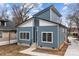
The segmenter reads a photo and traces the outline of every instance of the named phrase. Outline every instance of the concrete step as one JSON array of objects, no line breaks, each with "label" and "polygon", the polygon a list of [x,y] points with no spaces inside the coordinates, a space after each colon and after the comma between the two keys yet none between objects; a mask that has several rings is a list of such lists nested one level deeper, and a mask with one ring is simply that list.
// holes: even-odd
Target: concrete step
[{"label": "concrete step", "polygon": [[36,43],[33,43],[30,48],[36,48],[37,47]]},{"label": "concrete step", "polygon": [[30,52],[36,49],[36,43],[33,43],[30,48],[27,49],[20,52]]}]

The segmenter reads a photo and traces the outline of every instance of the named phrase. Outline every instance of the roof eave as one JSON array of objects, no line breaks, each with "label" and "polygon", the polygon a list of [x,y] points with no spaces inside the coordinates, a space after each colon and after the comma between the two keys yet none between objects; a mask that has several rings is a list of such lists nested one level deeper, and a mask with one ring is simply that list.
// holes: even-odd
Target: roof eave
[{"label": "roof eave", "polygon": [[51,10],[53,10],[60,18],[62,16],[53,5],[51,8]]}]

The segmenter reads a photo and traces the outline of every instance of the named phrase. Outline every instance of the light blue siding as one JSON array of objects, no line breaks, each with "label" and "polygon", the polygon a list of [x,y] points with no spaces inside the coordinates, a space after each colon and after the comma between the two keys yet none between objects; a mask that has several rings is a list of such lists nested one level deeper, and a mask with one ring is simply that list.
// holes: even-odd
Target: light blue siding
[{"label": "light blue siding", "polygon": [[66,34],[65,34],[64,30],[65,28],[61,26],[59,28],[59,45],[60,45],[64,42]]},{"label": "light blue siding", "polygon": [[[18,42],[21,44],[22,43],[31,45],[33,39],[32,38],[32,27],[18,27],[17,32],[18,38]],[[22,32],[20,31],[30,32],[30,40],[28,42],[26,39],[24,40],[19,39],[19,32]]]},{"label": "light blue siding", "polygon": [[36,17],[37,17],[48,20],[59,23],[61,22],[60,18],[55,12],[50,9],[49,9],[44,12],[40,14],[35,16]]},{"label": "light blue siding", "polygon": [[35,16],[43,19],[50,20],[50,10],[45,11],[47,12],[42,13],[37,16]]},{"label": "light blue siding", "polygon": [[33,33],[33,42],[37,41],[37,28],[39,25],[39,20],[35,19],[34,18],[34,22]]},{"label": "light blue siding", "polygon": [[34,21],[34,25],[35,27],[39,26],[39,19],[38,21],[35,17]]},{"label": "light blue siding", "polygon": [[[60,19],[59,16],[57,14],[55,14],[55,12],[52,11],[51,9],[47,9],[44,13],[42,13],[41,14],[39,13],[39,15],[34,16],[38,18],[34,18],[34,26],[33,27],[18,27],[18,29],[17,29],[18,41],[19,43],[25,43],[25,44],[28,44],[30,45],[34,43],[37,43],[37,45],[42,47],[59,48],[59,47],[64,41],[65,40],[65,36],[67,35],[67,31],[64,33],[63,30],[62,30],[64,27],[60,26],[59,24],[56,25],[56,26],[39,26],[39,21],[40,19],[44,19],[44,20],[50,20],[50,21],[56,22],[56,23],[60,23]],[[53,32],[53,42],[52,43],[46,43],[41,41],[41,34],[42,32]],[[28,31],[28,32],[30,32],[30,41],[27,41],[27,40],[21,40],[19,39],[19,33],[20,31],[26,31],[26,32]],[[39,19],[39,18],[41,18]]]},{"label": "light blue siding", "polygon": [[50,9],[50,21],[57,22],[55,23],[60,23],[60,18],[55,12]]},{"label": "light blue siding", "polygon": [[[57,36],[58,38],[57,30],[57,26],[40,26],[38,29],[38,42],[37,40],[38,46],[46,47],[57,48],[58,45],[57,40],[58,42]],[[51,43],[47,43],[41,42],[41,32],[53,32],[53,42]]]},{"label": "light blue siding", "polygon": [[[38,46],[47,47],[54,48],[58,48],[64,41],[66,34],[67,36],[67,31],[64,33],[62,29],[64,29],[64,27],[58,25],[54,26],[39,26],[39,20],[37,21],[38,20],[34,20],[34,26],[32,27],[18,27],[17,31],[18,37],[18,41],[19,43],[23,43],[31,45],[31,44],[36,42]],[[53,32],[53,42],[51,43],[46,43],[41,41],[41,33],[44,32]],[[24,40],[19,40],[19,32],[22,31],[30,32],[30,41]],[[59,26],[59,27],[58,28],[58,26]],[[58,35],[59,35],[59,36],[58,37]]]},{"label": "light blue siding", "polygon": [[67,28],[65,30],[65,34],[67,40],[68,31],[67,33]]}]

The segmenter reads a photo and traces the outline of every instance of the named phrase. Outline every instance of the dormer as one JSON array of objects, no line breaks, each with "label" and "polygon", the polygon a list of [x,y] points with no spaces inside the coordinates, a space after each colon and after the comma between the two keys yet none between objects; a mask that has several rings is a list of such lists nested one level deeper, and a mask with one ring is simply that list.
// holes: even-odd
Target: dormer
[{"label": "dormer", "polygon": [[34,17],[36,17],[48,20],[59,23],[62,21],[60,19],[61,15],[53,5],[51,6],[50,6],[47,8],[46,8],[43,10],[34,15]]},{"label": "dormer", "polygon": [[50,21],[53,21],[59,23],[61,22],[61,18],[60,20],[61,15],[53,5],[51,8],[50,6]]}]

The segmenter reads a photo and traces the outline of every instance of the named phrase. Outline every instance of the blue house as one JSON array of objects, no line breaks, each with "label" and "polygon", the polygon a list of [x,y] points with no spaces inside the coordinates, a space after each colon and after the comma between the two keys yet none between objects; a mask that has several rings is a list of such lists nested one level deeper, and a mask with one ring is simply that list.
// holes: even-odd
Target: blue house
[{"label": "blue house", "polygon": [[34,15],[33,16],[33,17],[25,21],[18,26],[17,30],[18,40],[18,44],[31,46],[32,44],[36,44],[37,47],[40,47],[43,48],[41,47],[45,48],[43,47],[50,48],[60,48],[64,42],[65,41],[67,40],[67,27],[61,24],[61,23],[60,19],[61,15],[54,6],[51,6],[41,11]]}]

